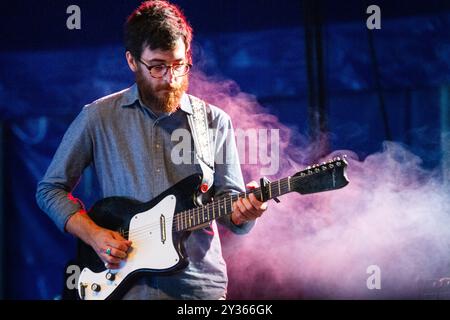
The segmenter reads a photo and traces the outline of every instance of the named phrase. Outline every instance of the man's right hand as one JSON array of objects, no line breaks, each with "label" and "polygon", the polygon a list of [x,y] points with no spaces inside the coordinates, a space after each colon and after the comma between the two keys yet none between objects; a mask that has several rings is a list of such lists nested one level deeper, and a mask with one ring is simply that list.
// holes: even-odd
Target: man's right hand
[{"label": "man's right hand", "polygon": [[115,269],[119,268],[120,261],[126,258],[132,242],[125,239],[117,232],[106,229],[99,226],[84,212],[80,211],[71,216],[67,222],[65,227],[67,231],[80,239],[92,247],[103,262],[105,262],[105,267],[109,269]]},{"label": "man's right hand", "polygon": [[91,235],[91,239],[89,243],[94,250],[97,254],[105,263],[105,267],[109,269],[115,269],[119,268],[120,260],[126,259],[128,250],[130,249],[132,242],[125,239],[117,232],[109,230],[104,228],[98,227],[98,229]]}]

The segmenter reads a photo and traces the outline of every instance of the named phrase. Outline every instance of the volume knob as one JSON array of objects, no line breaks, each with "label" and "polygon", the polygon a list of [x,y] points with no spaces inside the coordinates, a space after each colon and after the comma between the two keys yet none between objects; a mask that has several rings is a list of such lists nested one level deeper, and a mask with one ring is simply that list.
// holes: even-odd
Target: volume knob
[{"label": "volume knob", "polygon": [[114,273],[108,272],[106,275],[106,279],[110,281],[114,281],[115,279],[115,275]]},{"label": "volume knob", "polygon": [[95,292],[100,292],[101,288],[101,286],[95,283],[94,282],[91,286],[91,290]]}]

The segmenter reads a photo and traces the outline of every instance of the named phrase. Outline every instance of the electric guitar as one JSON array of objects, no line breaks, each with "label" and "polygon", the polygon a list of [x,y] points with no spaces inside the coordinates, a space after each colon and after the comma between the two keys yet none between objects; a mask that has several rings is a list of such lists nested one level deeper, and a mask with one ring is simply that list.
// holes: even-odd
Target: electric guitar
[{"label": "electric guitar", "polygon": [[121,261],[119,269],[106,269],[104,263],[91,247],[80,241],[77,262],[82,269],[76,290],[80,299],[87,300],[100,300],[117,298],[133,282],[133,278],[143,273],[169,274],[187,267],[188,261],[183,243],[189,235],[191,230],[207,225],[215,219],[232,214],[232,203],[253,193],[261,202],[273,199],[278,202],[277,197],[294,191],[304,194],[314,193],[342,188],[348,184],[345,170],[347,166],[346,159],[337,157],[327,162],[309,167],[291,176],[272,182],[261,179],[261,187],[237,194],[224,196],[197,207],[195,200],[203,176],[195,174],[184,179],[152,200],[145,203],[122,197],[111,197],[101,200],[94,205],[88,214],[99,226],[119,232],[123,237],[132,241],[132,246],[128,253],[127,259]]}]

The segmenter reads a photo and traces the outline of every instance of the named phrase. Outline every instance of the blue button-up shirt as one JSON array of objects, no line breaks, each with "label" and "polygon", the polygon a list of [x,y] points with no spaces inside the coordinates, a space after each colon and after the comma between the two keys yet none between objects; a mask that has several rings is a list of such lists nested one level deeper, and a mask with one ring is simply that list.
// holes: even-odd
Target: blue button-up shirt
[{"label": "blue button-up shirt", "polygon": [[[155,115],[141,100],[136,84],[132,87],[105,97],[85,106],[66,132],[44,177],[38,184],[36,198],[41,209],[46,212],[61,230],[65,231],[65,224],[71,216],[82,208],[82,203],[78,203],[68,196],[76,186],[85,168],[92,165],[96,173],[103,197],[116,196],[124,196],[147,202],[189,175],[201,172],[200,165],[193,163],[174,164],[171,158],[171,152],[178,141],[172,141],[171,136],[173,131],[180,128],[190,130],[186,114],[193,112],[187,93],[183,96],[178,110],[170,114]],[[147,276],[140,280],[124,297],[133,299],[156,299],[160,298],[191,299],[217,299],[225,296],[227,284],[226,264],[223,258],[217,226],[214,221],[209,228],[194,231],[187,240],[186,247],[190,263],[186,269],[171,276]],[[244,184],[230,118],[223,110],[208,104],[208,120],[210,128],[216,129],[220,134],[216,134],[213,142],[214,154],[226,157],[215,163],[214,185],[216,196],[227,193],[244,191]],[[218,221],[236,233],[247,233],[254,223],[247,223],[241,226],[235,226],[227,215]],[[193,142],[190,152],[194,152]]]}]

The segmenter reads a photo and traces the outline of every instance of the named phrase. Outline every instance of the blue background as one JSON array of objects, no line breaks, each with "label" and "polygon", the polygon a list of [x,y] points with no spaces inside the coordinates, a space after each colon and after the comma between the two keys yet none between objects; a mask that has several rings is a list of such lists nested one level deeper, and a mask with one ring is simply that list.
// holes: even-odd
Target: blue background
[{"label": "blue background", "polygon": [[[125,18],[141,1],[21,1],[1,4],[0,101],[0,118],[3,129],[3,172],[1,178],[4,191],[2,205],[4,215],[2,227],[3,258],[2,273],[3,297],[11,299],[52,299],[58,297],[62,288],[62,272],[65,262],[73,255],[74,243],[72,238],[59,232],[47,216],[38,209],[34,199],[36,183],[43,175],[63,134],[82,106],[100,97],[129,86],[134,80],[125,62],[122,42],[122,26]],[[450,5],[448,1],[430,1],[323,1],[323,44],[326,103],[331,149],[351,149],[362,157],[379,150],[386,137],[381,114],[369,46],[369,33],[371,31],[379,69],[379,77],[393,140],[402,143],[423,159],[425,168],[435,168],[441,161],[440,129],[442,93],[450,82]],[[307,135],[309,125],[307,112],[308,100],[307,64],[305,53],[304,5],[302,1],[273,0],[247,1],[224,0],[176,1],[183,9],[195,31],[194,64],[205,73],[235,80],[242,91],[255,95],[259,102],[284,123]],[[378,4],[382,11],[382,30],[368,31],[366,27],[366,9],[369,4]],[[78,187],[77,194],[90,203],[96,199],[94,178],[89,170]],[[66,29],[66,7],[75,3],[81,8],[82,30]]]}]

